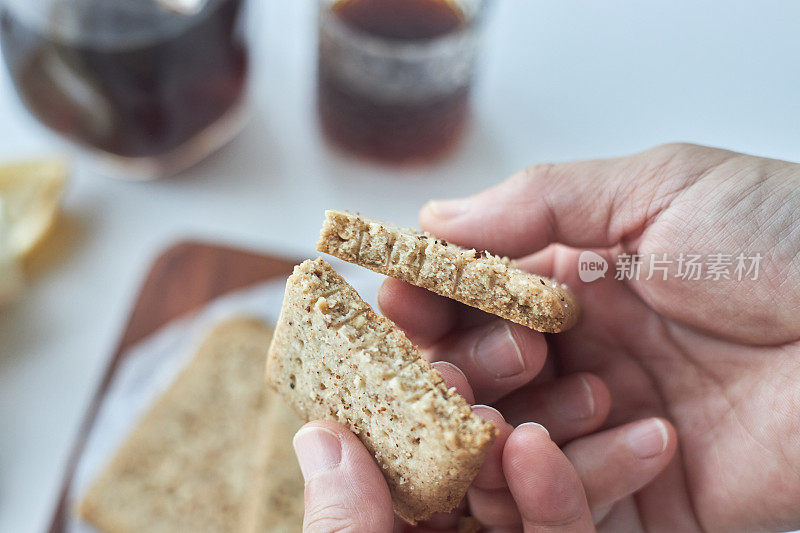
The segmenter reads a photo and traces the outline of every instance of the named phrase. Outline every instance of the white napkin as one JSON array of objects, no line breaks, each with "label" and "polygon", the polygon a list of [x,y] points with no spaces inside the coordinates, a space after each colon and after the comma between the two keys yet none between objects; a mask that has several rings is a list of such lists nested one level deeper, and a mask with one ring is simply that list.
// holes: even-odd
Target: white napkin
[{"label": "white napkin", "polygon": [[[85,448],[77,463],[68,495],[69,516],[65,528],[68,533],[89,533],[95,530],[78,519],[72,511],[93,480],[153,400],[166,389],[195,352],[203,338],[215,324],[228,318],[245,315],[264,319],[272,325],[277,321],[283,297],[285,279],[278,279],[224,295],[214,300],[197,312],[174,320],[127,350],[123,360],[110,384],[87,439]],[[376,294],[383,277],[362,268],[332,259],[329,263],[354,286],[365,300],[375,307]]]}]

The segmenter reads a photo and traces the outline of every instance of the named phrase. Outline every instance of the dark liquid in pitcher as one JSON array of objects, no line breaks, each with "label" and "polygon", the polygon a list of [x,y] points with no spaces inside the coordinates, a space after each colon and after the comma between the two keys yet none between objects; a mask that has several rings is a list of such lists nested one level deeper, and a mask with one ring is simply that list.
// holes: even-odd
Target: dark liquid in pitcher
[{"label": "dark liquid in pitcher", "polygon": [[[353,152],[381,160],[396,162],[433,159],[449,149],[460,136],[467,118],[469,88],[465,86],[429,101],[393,104],[378,101],[353,91],[339,81],[325,60],[325,52],[321,51],[318,78],[318,104],[323,130],[330,139]],[[462,29],[465,23],[463,14],[457,5],[447,0],[341,0],[334,4],[333,11],[339,19],[352,28],[379,37],[400,42],[424,42]]]},{"label": "dark liquid in pitcher", "polygon": [[[116,13],[114,23],[147,26],[152,21],[152,36],[140,35],[119,41],[100,26],[110,20],[104,17],[103,7],[113,10],[113,0],[98,1],[78,22],[88,30],[79,34],[98,37],[81,40],[70,40],[49,35],[46,28],[33,30],[6,10],[0,16],[2,50],[16,88],[29,110],[44,124],[73,140],[113,154],[129,157],[157,156],[179,147],[216,121],[241,100],[247,65],[246,53],[238,22],[242,0],[220,0],[196,19],[187,20],[183,15],[161,11],[153,2],[143,11],[127,13],[131,20],[119,20],[127,15]],[[51,20],[59,24],[55,13]]]}]

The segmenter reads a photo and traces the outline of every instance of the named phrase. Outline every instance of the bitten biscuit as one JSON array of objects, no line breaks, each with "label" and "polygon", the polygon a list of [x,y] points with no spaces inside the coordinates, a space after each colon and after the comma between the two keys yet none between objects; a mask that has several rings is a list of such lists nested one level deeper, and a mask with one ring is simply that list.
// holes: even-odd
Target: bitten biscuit
[{"label": "bitten biscuit", "polygon": [[89,490],[79,508],[81,517],[102,532],[228,532],[238,530],[242,519],[243,502],[251,489],[256,471],[258,440],[255,436],[267,403],[262,371],[272,333],[264,323],[250,319],[234,319],[217,326],[208,336],[194,357],[165,393],[154,403]]},{"label": "bitten biscuit", "polygon": [[356,291],[322,259],[298,265],[288,280],[281,313],[268,357],[267,374],[272,386],[291,403],[303,420],[325,418],[348,425],[374,456],[388,483],[396,512],[410,523],[430,517],[433,513],[450,511],[459,503],[480,467],[496,433],[494,425],[474,415],[464,399],[446,386],[441,377],[420,355],[416,348],[392,322],[378,315],[359,296]]},{"label": "bitten biscuit", "polygon": [[547,278],[528,273],[516,268],[510,260],[472,249],[466,249],[439,239],[429,234],[401,228],[349,212],[329,210],[322,228],[317,250],[426,289],[436,293],[539,331],[555,333],[564,331],[576,323],[579,313],[579,303],[566,286]]}]

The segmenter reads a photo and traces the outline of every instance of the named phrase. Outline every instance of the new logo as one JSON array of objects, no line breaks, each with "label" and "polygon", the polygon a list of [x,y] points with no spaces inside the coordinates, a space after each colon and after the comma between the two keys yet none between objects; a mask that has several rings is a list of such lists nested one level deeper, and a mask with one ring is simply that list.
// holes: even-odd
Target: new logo
[{"label": "new logo", "polygon": [[578,272],[580,280],[586,283],[594,281],[600,278],[604,278],[608,268],[608,262],[600,255],[592,251],[584,251],[579,255],[578,266]]}]

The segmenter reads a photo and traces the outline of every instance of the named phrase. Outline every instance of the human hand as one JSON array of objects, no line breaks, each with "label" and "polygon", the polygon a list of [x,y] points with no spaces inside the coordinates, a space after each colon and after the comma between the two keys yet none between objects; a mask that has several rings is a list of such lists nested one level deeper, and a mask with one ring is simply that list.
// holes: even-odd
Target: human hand
[{"label": "human hand", "polygon": [[[422,228],[455,243],[519,258],[521,267],[567,282],[583,302],[583,319],[572,331],[547,337],[487,315],[394,280],[387,280],[378,297],[382,308],[434,360],[447,360],[461,368],[470,384],[458,389],[498,408],[503,415],[481,406],[475,410],[497,422],[501,434],[468,496],[470,511],[493,530],[580,529],[634,530],[741,530],[798,528],[800,492],[800,427],[795,414],[800,403],[800,314],[800,282],[797,277],[800,224],[800,166],[695,146],[670,145],[622,159],[532,167],[494,188],[462,202],[428,204],[421,213]],[[602,279],[585,285],[577,277],[578,247],[594,249],[612,263],[618,253],[661,255],[760,252],[763,256],[759,280],[690,280],[647,278],[646,264],[639,280]],[[527,423],[512,430],[502,417],[513,423],[540,421],[551,435]],[[445,516],[435,527],[452,525]]]},{"label": "human hand", "polygon": [[[600,526],[676,530],[724,530],[783,529],[800,527],[800,348],[800,165],[689,145],[668,145],[626,158],[531,167],[498,186],[463,201],[428,203],[420,215],[422,228],[451,242],[518,258],[523,268],[567,282],[583,303],[583,320],[569,332],[549,337],[549,356],[539,372],[545,352],[537,335],[512,325],[513,342],[507,342],[507,355],[516,345],[526,365],[521,373],[494,380],[480,367],[468,345],[490,318],[390,279],[381,294],[382,309],[417,341],[429,347],[431,358],[450,360],[465,371],[479,402],[492,402],[512,424],[534,419],[544,424],[581,472],[575,448],[603,433],[577,439],[560,428],[566,417],[553,412],[571,397],[556,390],[585,372],[597,377],[610,390],[611,408],[601,430],[650,416],[664,416],[676,426],[681,452],[652,483],[610,507],[594,502],[593,483],[582,475],[591,508]],[[674,261],[680,254],[763,254],[758,279],[686,281],[675,277],[675,263],[664,281],[659,272],[649,280],[646,264],[639,280],[615,280],[612,275],[588,284],[579,281],[577,265],[580,249],[594,249],[611,264],[619,253],[667,256]],[[594,393],[595,418],[604,408],[603,398]]]},{"label": "human hand", "polygon": [[[506,523],[512,527],[491,527],[491,531],[516,531],[524,524],[527,530],[543,528],[554,531],[592,530],[592,520],[581,480],[569,460],[539,424],[527,423],[514,428],[507,423],[499,412],[488,406],[474,404],[473,409],[477,415],[493,422],[498,429],[498,435],[470,489],[470,502],[473,514],[478,514],[488,524]],[[294,445],[306,484],[304,532],[417,532],[460,532],[463,506],[452,513],[438,515],[416,527],[407,526],[394,516],[388,487],[375,461],[357,437],[344,426],[330,421],[314,421],[305,425],[295,436]],[[614,462],[619,466],[632,462],[626,436],[631,427],[648,427],[645,423],[610,432],[593,443],[611,454],[609,458],[592,459],[588,463]],[[436,362],[432,365],[441,373],[448,386],[452,386],[471,404],[475,397],[464,374],[449,362]],[[638,477],[642,483],[666,465],[674,446],[674,434],[670,434],[670,451],[653,457],[649,468],[638,468],[633,476],[621,476],[622,482],[609,480],[612,492]],[[659,432],[657,447],[662,446]]]}]

